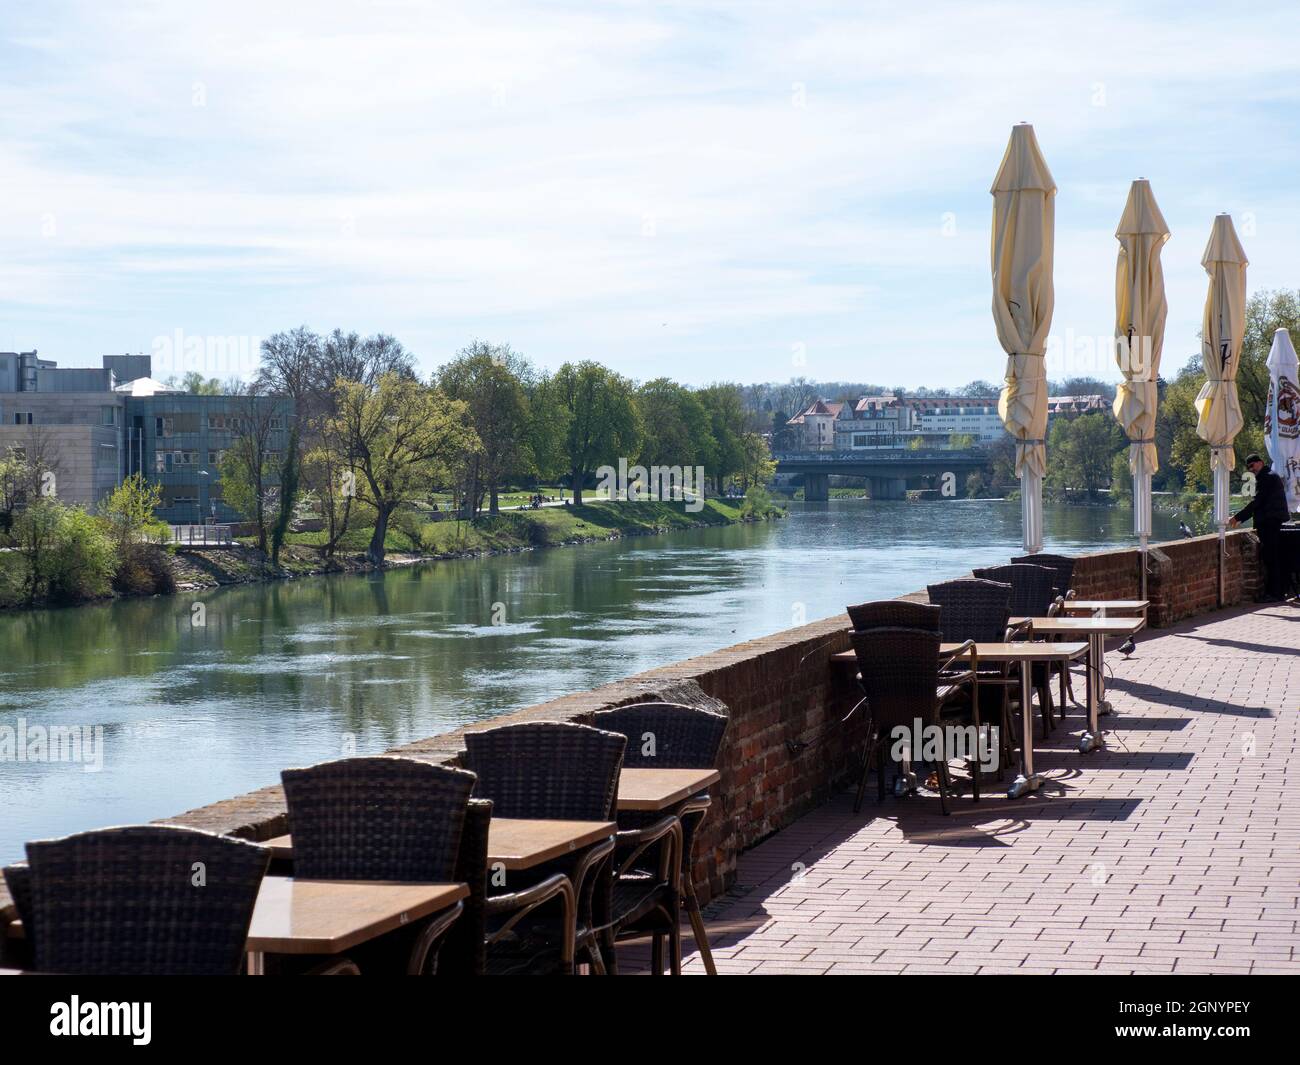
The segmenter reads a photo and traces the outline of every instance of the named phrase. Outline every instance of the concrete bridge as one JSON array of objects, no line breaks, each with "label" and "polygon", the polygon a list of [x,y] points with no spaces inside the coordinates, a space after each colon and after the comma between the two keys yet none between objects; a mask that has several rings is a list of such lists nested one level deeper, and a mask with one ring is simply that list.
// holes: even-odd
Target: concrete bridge
[{"label": "concrete bridge", "polygon": [[784,452],[773,453],[779,474],[803,474],[806,501],[824,501],[829,499],[829,475],[835,475],[867,478],[872,499],[905,499],[909,480],[940,478],[949,472],[960,479],[970,472],[988,467],[988,451],[979,449],[954,450],[881,449],[844,451]]}]

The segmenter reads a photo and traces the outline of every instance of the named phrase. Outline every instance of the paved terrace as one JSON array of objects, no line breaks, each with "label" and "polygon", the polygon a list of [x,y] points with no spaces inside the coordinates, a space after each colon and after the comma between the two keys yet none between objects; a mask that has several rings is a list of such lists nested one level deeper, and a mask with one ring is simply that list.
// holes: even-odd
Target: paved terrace
[{"label": "paved terrace", "polygon": [[[1049,778],[1040,793],[1015,802],[996,791],[976,806],[963,794],[945,819],[932,793],[876,805],[874,779],[860,816],[853,816],[851,793],[844,793],[740,857],[736,887],[705,910],[721,973],[1065,973],[1300,972],[1300,773],[1295,766],[1299,735],[1295,678],[1300,674],[1300,610],[1285,606],[1221,612],[1141,637],[1133,659],[1107,654],[1114,673],[1107,693],[1119,716],[1110,718],[1109,750],[1083,757],[1074,749],[1082,718],[1077,708],[1047,741],[1036,740],[1036,767]],[[703,972],[698,956],[689,954],[686,971]]]}]

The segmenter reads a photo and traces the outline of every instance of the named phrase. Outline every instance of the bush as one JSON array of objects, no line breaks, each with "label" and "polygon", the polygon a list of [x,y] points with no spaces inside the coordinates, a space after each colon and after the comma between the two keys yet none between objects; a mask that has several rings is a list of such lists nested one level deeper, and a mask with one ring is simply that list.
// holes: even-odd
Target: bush
[{"label": "bush", "polygon": [[776,509],[767,488],[760,484],[754,484],[746,492],[740,510],[743,518],[764,520],[772,516]]},{"label": "bush", "polygon": [[156,544],[136,544],[119,565],[112,582],[114,589],[122,595],[144,595],[170,594],[176,590],[175,576],[170,565],[168,553]]}]

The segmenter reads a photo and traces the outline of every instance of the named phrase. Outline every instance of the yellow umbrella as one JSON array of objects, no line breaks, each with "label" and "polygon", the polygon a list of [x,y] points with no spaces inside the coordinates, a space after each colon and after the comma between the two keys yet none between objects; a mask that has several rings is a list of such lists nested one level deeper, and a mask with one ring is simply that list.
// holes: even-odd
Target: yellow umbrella
[{"label": "yellow umbrella", "polygon": [[1119,385],[1112,410],[1131,441],[1129,463],[1133,478],[1134,531],[1141,543],[1143,598],[1145,594],[1146,551],[1151,525],[1151,476],[1159,466],[1154,438],[1158,396],[1156,383],[1162,349],[1167,307],[1160,254],[1171,235],[1146,179],[1134,180],[1115,236],[1120,243],[1116,273],[1116,318],[1117,360],[1125,380]]},{"label": "yellow umbrella", "polygon": [[1021,481],[1024,551],[1034,554],[1042,549],[1042,483],[1046,470],[1047,395],[1044,358],[1054,305],[1053,268],[1055,184],[1029,124],[1015,125],[991,191],[994,198],[991,255],[993,287],[993,313],[999,340],[1008,355],[1004,385],[999,402],[999,414],[1009,433],[1017,440],[1016,472]]},{"label": "yellow umbrella", "polygon": [[1196,400],[1198,415],[1197,434],[1211,446],[1211,467],[1214,479],[1215,515],[1221,538],[1228,518],[1228,495],[1229,475],[1236,465],[1232,443],[1243,425],[1236,384],[1245,327],[1246,279],[1247,259],[1228,214],[1216,216],[1211,236],[1202,259],[1202,264],[1210,278],[1202,325],[1202,357],[1207,379]]}]

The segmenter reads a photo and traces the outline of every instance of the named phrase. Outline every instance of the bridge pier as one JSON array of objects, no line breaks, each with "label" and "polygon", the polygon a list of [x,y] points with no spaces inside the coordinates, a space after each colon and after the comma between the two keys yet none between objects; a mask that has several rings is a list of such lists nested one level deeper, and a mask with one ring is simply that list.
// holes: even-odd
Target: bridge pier
[{"label": "bridge pier", "polygon": [[806,473],[804,477],[804,496],[806,502],[823,502],[829,500],[829,475],[824,473]]},{"label": "bridge pier", "polygon": [[901,500],[906,498],[907,488],[906,479],[890,477],[869,477],[870,495],[873,500]]}]

